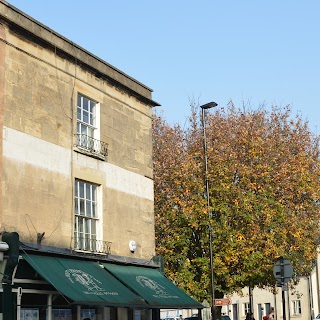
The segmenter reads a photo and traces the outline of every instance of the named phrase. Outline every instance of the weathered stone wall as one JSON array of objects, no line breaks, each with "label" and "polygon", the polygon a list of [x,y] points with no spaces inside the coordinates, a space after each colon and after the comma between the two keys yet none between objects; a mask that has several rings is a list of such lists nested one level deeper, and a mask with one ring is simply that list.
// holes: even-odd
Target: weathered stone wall
[{"label": "weathered stone wall", "polygon": [[[3,148],[2,144],[3,138],[3,124],[4,118],[3,120],[4,114],[4,95],[5,73],[5,50],[6,46],[4,42],[0,43],[0,142],[1,140],[0,147],[0,168],[4,167],[3,166]],[[3,206],[3,198],[2,196],[4,184],[3,181],[3,173],[1,169],[0,172],[0,182],[1,180],[0,187],[0,225],[2,225],[3,217],[2,218]],[[0,24],[0,38],[5,38],[5,29],[4,25]]]},{"label": "weathered stone wall", "polygon": [[[73,228],[73,187],[75,178],[97,183],[102,191],[102,207],[100,219],[104,223],[101,232],[102,240],[112,241],[111,254],[130,255],[128,244],[130,240],[135,240],[138,246],[135,256],[149,259],[154,253],[154,229],[153,206],[151,114],[151,107],[136,95],[114,84],[103,77],[98,77],[79,63],[77,59],[66,58],[53,47],[44,46],[16,30],[9,24],[3,24],[0,45],[0,86],[1,84],[1,67],[5,66],[5,80],[2,99],[0,93],[0,107],[3,99],[3,158],[2,167],[3,181],[1,223],[2,230],[19,232],[22,241],[36,241],[37,233],[46,232],[42,244],[64,247],[72,246]],[[109,144],[109,153],[107,162],[81,154],[75,147],[77,93],[85,95],[98,102],[100,110],[100,140]]]}]

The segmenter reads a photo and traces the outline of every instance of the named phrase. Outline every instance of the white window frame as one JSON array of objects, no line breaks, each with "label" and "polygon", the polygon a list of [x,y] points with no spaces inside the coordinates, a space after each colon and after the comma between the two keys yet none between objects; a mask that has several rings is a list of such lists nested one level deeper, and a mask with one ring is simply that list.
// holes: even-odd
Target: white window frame
[{"label": "white window frame", "polygon": [[74,182],[74,241],[75,249],[86,251],[97,251],[97,241],[100,241],[101,237],[101,230],[102,226],[101,217],[101,186],[93,183],[76,178]]},{"label": "white window frame", "polygon": [[300,315],[302,314],[301,305],[301,300],[297,299],[298,300],[293,300],[291,301],[292,309],[292,315]]},{"label": "white window frame", "polygon": [[268,315],[269,311],[270,313],[271,307],[271,303],[265,303],[264,305],[265,315]]},{"label": "white window frame", "polygon": [[[100,120],[100,104],[96,101],[78,92],[77,97],[77,128],[78,142],[78,146],[86,149],[94,151],[94,144],[92,138],[100,141],[100,132],[99,128]],[[87,139],[83,139],[83,135],[88,137]]]},{"label": "white window frame", "polygon": [[249,302],[245,302],[244,304],[243,302],[243,315],[246,316],[248,312],[249,313],[250,311],[250,304]]}]

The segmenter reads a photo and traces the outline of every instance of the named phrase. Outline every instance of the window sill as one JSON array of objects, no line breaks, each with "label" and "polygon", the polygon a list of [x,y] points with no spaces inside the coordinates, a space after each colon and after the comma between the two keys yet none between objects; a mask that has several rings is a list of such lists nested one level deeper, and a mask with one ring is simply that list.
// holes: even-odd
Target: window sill
[{"label": "window sill", "polygon": [[74,248],[73,251],[81,254],[87,255],[102,256],[107,256],[111,253],[106,252],[94,251],[92,251],[88,250],[88,251],[80,249],[78,249]]},{"label": "window sill", "polygon": [[96,153],[92,151],[86,149],[79,146],[75,146],[73,149],[75,152],[83,154],[93,158],[98,159],[103,161],[107,161],[107,156],[101,155],[103,154]]},{"label": "window sill", "polygon": [[[73,251],[85,254],[98,255],[107,255],[111,254],[111,248],[112,242],[108,241],[100,240],[89,240],[91,239],[84,240],[79,238],[78,242],[73,239],[71,240],[74,242],[74,246],[72,249]],[[86,241],[84,242],[81,241]]]}]

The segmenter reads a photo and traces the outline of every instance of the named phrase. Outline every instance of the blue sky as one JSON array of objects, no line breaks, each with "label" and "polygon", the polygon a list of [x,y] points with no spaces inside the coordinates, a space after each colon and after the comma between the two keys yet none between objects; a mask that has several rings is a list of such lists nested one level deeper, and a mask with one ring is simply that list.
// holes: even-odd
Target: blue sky
[{"label": "blue sky", "polygon": [[26,13],[154,90],[153,99],[162,105],[158,109],[169,122],[184,124],[190,110],[190,100],[194,100],[202,104],[213,101],[224,107],[231,98],[238,106],[249,103],[253,109],[264,103],[268,109],[273,105],[284,106],[288,104],[304,118],[309,120],[310,128],[319,135],[320,112],[320,0],[271,0],[267,1],[247,0],[226,0],[222,1],[208,0],[168,0],[156,1],[148,0],[9,0],[8,2]]}]

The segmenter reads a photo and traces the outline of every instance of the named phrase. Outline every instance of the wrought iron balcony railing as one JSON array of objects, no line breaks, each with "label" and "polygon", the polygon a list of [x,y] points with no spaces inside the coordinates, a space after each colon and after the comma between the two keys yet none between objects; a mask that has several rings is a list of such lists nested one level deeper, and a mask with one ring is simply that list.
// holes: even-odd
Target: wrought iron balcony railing
[{"label": "wrought iron balcony railing", "polygon": [[112,242],[100,240],[92,239],[88,237],[83,238],[79,237],[73,239],[74,241],[74,249],[77,250],[86,251],[96,253],[110,254],[111,252],[111,246]]},{"label": "wrought iron balcony railing", "polygon": [[108,153],[108,144],[99,140],[93,138],[84,134],[76,134],[77,142],[77,146],[93,154],[100,155],[106,157],[107,157]]}]

